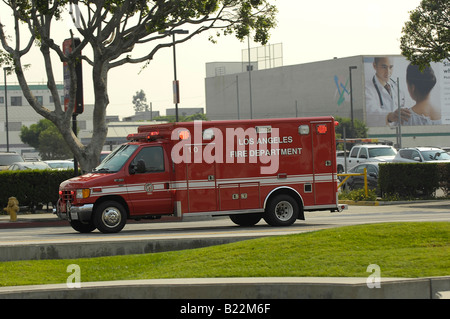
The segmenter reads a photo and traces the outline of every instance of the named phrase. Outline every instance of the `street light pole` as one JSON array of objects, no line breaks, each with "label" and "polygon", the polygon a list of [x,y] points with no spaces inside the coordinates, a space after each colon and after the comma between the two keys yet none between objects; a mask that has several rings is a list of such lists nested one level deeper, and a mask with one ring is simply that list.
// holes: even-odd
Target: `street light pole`
[{"label": "street light pole", "polygon": [[353,102],[353,96],[352,77],[352,70],[358,68],[355,66],[350,66],[349,68],[349,72],[350,90],[350,97],[351,115],[351,119],[352,137],[354,137],[354,121]]},{"label": "street light pole", "polygon": [[173,96],[175,107],[176,123],[179,119],[178,114],[179,92],[179,84],[177,79],[176,60],[175,38],[175,34],[187,34],[190,32],[187,30],[175,29],[177,30],[163,31],[158,32],[161,34],[172,35],[173,47],[173,55],[174,73],[173,92]]},{"label": "street light pole", "polygon": [[250,34],[248,37],[248,64],[249,82],[249,94],[250,112],[250,119],[253,119],[253,111],[252,94],[252,82],[251,73],[252,69],[250,55],[251,57],[250,50]]},{"label": "street light pole", "polygon": [[11,67],[5,67],[3,68],[4,72],[4,81],[5,101],[5,120],[6,138],[7,152],[9,152],[9,141],[8,114],[8,106],[7,87],[7,72],[9,72],[11,71]]}]

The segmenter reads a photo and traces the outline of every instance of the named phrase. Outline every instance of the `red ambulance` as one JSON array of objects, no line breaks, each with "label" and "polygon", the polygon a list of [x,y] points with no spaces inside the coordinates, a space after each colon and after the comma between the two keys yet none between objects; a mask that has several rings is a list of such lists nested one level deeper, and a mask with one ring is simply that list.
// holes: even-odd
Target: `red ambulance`
[{"label": "red ambulance", "polygon": [[298,219],[305,220],[304,212],[321,210],[340,211],[347,206],[338,204],[334,118],[330,117],[306,118],[215,121],[145,125],[138,128],[138,132],[127,137],[129,141],[116,149],[91,173],[70,179],[61,183],[56,214],[62,219],[67,219],[75,230],[82,232],[90,232],[96,229],[104,233],[120,232],[128,219],[158,218],[166,214],[178,217],[206,215],[211,216],[229,216],[234,223],[243,226],[251,226],[263,219],[269,224],[275,226],[289,226]]}]

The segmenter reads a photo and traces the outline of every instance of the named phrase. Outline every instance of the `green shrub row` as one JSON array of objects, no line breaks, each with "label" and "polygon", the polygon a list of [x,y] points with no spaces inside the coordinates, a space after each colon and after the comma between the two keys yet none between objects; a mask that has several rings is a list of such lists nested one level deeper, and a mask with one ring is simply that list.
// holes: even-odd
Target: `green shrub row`
[{"label": "green shrub row", "polygon": [[60,183],[74,176],[74,170],[27,170],[25,171],[4,171],[0,172],[0,203],[2,212],[4,207],[6,207],[9,197],[16,197],[19,202],[19,206],[27,206],[33,209],[37,204],[57,203],[59,187]]},{"label": "green shrub row", "polygon": [[378,183],[383,197],[386,197],[402,199],[429,198],[433,197],[437,189],[442,188],[446,196],[449,196],[450,176],[450,163],[390,163],[379,165],[379,176]]}]

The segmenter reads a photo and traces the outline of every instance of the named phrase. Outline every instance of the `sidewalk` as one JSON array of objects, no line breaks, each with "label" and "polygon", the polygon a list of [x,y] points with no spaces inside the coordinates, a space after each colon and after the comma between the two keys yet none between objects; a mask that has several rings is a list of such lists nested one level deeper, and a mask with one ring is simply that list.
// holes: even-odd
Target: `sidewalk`
[{"label": "sidewalk", "polygon": [[19,212],[17,215],[17,221],[12,222],[9,215],[0,215],[0,229],[16,228],[33,227],[63,226],[69,226],[68,222],[64,220],[60,220],[56,215],[51,212],[43,211],[38,211],[37,213],[33,213]]}]

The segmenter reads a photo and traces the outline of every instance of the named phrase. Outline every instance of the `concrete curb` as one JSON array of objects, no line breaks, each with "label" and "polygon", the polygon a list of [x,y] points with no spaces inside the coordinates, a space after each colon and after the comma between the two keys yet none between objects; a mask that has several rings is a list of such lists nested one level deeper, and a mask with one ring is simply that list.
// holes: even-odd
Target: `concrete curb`
[{"label": "concrete curb", "polygon": [[443,277],[419,278],[415,279],[397,278],[381,278],[380,288],[368,288],[365,278],[322,278],[318,277],[266,278],[199,278],[177,279],[160,279],[81,283],[81,288],[70,288],[65,284],[30,286],[4,287],[0,288],[0,299],[101,299],[108,298],[121,299],[125,298],[132,299],[270,299],[437,299],[447,295],[450,288],[450,276]]},{"label": "concrete curb", "polygon": [[385,206],[404,205],[413,204],[411,205],[425,203],[433,205],[442,205],[442,206],[446,203],[448,203],[448,200],[426,200],[404,201],[378,201],[380,200],[372,201],[363,201],[343,200],[339,200],[339,204],[344,204],[358,206]]},{"label": "concrete curb", "polygon": [[64,259],[89,258],[107,256],[125,255],[134,254],[142,254],[192,249],[224,244],[261,237],[263,236],[250,236],[218,237],[192,238],[188,238],[181,240],[176,238],[172,239],[124,240],[103,242],[105,241],[77,242],[76,246],[72,242],[66,243],[51,243],[29,244],[6,244],[0,246],[0,262],[8,261],[29,260]]}]

